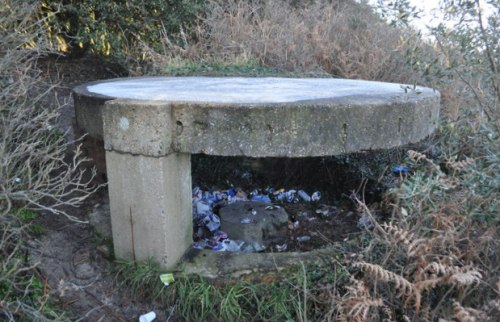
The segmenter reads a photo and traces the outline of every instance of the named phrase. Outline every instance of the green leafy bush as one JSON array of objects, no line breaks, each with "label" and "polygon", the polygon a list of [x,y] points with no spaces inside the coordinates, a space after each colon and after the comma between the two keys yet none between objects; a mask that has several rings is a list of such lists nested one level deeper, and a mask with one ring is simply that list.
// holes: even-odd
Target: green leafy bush
[{"label": "green leafy bush", "polygon": [[106,1],[94,0],[85,1],[73,0],[61,0],[55,1],[43,0],[41,4],[40,17],[44,19],[53,42],[58,46],[61,51],[77,55],[89,51],[106,55],[124,56],[130,54],[143,42],[157,49],[161,44],[161,38],[164,33],[170,34],[179,32],[194,22],[203,5],[204,1],[198,0],[119,0]]}]

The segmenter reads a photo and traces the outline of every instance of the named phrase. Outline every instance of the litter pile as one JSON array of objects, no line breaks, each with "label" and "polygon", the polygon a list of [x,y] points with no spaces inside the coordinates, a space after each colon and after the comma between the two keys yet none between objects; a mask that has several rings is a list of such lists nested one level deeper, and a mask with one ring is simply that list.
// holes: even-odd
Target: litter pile
[{"label": "litter pile", "polygon": [[[217,251],[242,252],[257,252],[265,250],[265,245],[254,242],[246,242],[242,240],[232,240],[228,234],[221,230],[221,221],[218,215],[214,213],[215,209],[232,204],[236,202],[246,202],[250,201],[255,202],[273,204],[265,208],[268,210],[274,207],[280,208],[277,204],[307,202],[316,202],[320,200],[321,196],[320,192],[315,192],[311,195],[302,190],[291,190],[267,188],[262,190],[257,189],[249,193],[244,192],[242,189],[236,189],[231,187],[226,190],[203,191],[198,187],[194,187],[192,199],[194,228],[195,232],[194,236],[195,242],[192,247],[200,249],[211,249]],[[240,224],[250,224],[251,221],[242,220]],[[287,248],[283,247],[282,251]]]}]

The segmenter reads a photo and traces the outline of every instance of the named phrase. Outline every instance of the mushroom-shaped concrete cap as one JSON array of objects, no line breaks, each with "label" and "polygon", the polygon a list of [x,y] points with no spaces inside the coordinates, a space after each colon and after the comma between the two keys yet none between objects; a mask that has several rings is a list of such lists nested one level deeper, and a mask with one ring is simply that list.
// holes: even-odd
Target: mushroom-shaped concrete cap
[{"label": "mushroom-shaped concrete cap", "polygon": [[163,156],[174,152],[183,153],[202,153],[216,155],[264,157],[298,157],[332,155],[363,150],[387,148],[418,141],[432,133],[437,126],[439,111],[439,93],[429,88],[390,83],[355,80],[320,78],[255,78],[233,77],[144,77],[103,81],[81,85],[74,90],[77,124],[93,136],[104,139],[106,149],[120,152],[152,156]]}]

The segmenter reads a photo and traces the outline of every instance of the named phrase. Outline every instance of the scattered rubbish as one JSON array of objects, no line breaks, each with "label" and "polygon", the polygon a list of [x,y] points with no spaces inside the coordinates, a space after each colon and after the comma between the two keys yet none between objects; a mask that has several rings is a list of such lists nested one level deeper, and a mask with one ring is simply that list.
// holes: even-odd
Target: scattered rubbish
[{"label": "scattered rubbish", "polygon": [[374,228],[374,225],[372,217],[367,213],[363,213],[363,214],[359,220],[358,219],[357,226],[358,228],[364,230],[370,230]]},{"label": "scattered rubbish", "polygon": [[139,317],[139,322],[150,322],[156,319],[156,315],[154,311],[151,311],[151,312],[144,314]]},{"label": "scattered rubbish", "polygon": [[250,244],[246,244],[242,247],[242,251],[247,253],[252,252],[261,252],[265,250],[265,246],[262,245],[257,242],[253,242]]},{"label": "scattered rubbish", "polygon": [[272,202],[269,196],[261,194],[257,194],[252,196],[251,201],[263,202],[270,203]]},{"label": "scattered rubbish", "polygon": [[228,234],[223,231],[219,230],[217,232],[212,239],[213,241],[218,242],[219,242],[225,239],[228,239]]},{"label": "scattered rubbish", "polygon": [[194,242],[192,246],[193,248],[198,249],[204,249],[209,248],[209,246],[207,240],[199,240],[201,241]]},{"label": "scattered rubbish", "polygon": [[323,204],[314,212],[324,218],[327,217],[337,216],[336,215],[340,214],[340,212],[338,208],[337,207]]},{"label": "scattered rubbish", "polygon": [[304,201],[309,202],[311,201],[311,197],[304,191],[303,190],[299,190],[298,193],[299,197],[303,199]]},{"label": "scattered rubbish", "polygon": [[400,165],[396,165],[398,166],[394,166],[392,169],[393,174],[398,175],[403,174],[407,174],[409,170],[410,169],[406,166]]},{"label": "scattered rubbish", "polygon": [[232,199],[231,201],[233,202],[240,201],[248,201],[248,199],[247,194],[243,191],[241,190],[240,189]]},{"label": "scattered rubbish", "polygon": [[244,241],[239,241],[241,240],[236,241],[228,239],[226,239],[211,249],[215,251],[219,251],[236,252],[241,251],[241,248],[244,243]]},{"label": "scattered rubbish", "polygon": [[205,226],[212,232],[217,232],[220,227],[220,220],[217,216],[213,214],[209,214],[206,218],[205,216],[204,222]]},{"label": "scattered rubbish", "polygon": [[[317,191],[310,195],[304,190],[296,190],[292,189],[288,190],[282,189],[277,190],[272,187],[267,187],[264,189],[256,189],[249,194],[245,193],[242,189],[230,187],[225,190],[217,190],[205,191],[198,187],[194,187],[192,191],[192,204],[195,241],[191,247],[198,249],[211,249],[217,251],[242,252],[256,252],[263,251],[266,247],[256,242],[247,242],[240,240],[233,240],[225,232],[221,231],[221,222],[216,209],[240,201],[249,201],[269,203],[283,203],[314,202],[320,200],[321,194]],[[245,217],[240,220],[240,224],[250,224],[256,221],[251,217],[259,215],[256,209],[250,208],[251,216]],[[306,218],[310,221],[318,220],[318,217],[309,217],[308,212],[304,211],[297,213],[297,216]],[[299,229],[300,221],[289,222],[289,229]],[[271,210],[280,209],[281,207],[277,205],[267,205],[264,210]],[[284,251],[287,247],[286,243],[281,245],[276,245],[278,251]],[[296,239],[299,241],[306,241],[310,239],[310,236],[303,236]]]},{"label": "scattered rubbish", "polygon": [[296,222],[289,222],[288,228],[292,230],[297,229],[299,227],[300,223],[299,221],[294,221]]},{"label": "scattered rubbish", "polygon": [[309,236],[300,236],[296,237],[296,240],[299,242],[303,242],[308,241],[312,238]]},{"label": "scattered rubbish", "polygon": [[296,203],[299,201],[297,197],[296,196],[296,190],[291,189],[293,190],[285,191],[284,189],[280,189],[274,193],[274,195],[276,198],[278,200],[282,202]]},{"label": "scattered rubbish", "polygon": [[249,224],[253,221],[249,218],[245,218],[241,220],[241,223],[244,224]]},{"label": "scattered rubbish", "polygon": [[175,281],[174,275],[171,273],[167,273],[165,274],[161,274],[160,277],[161,282],[166,286],[168,286]]},{"label": "scattered rubbish", "polygon": [[302,217],[308,217],[308,213],[305,211],[299,211],[297,214],[297,216]]},{"label": "scattered rubbish", "polygon": [[285,243],[281,245],[276,244],[278,245],[275,245],[276,250],[279,252],[287,251],[286,250],[288,245],[286,244],[288,243]]}]

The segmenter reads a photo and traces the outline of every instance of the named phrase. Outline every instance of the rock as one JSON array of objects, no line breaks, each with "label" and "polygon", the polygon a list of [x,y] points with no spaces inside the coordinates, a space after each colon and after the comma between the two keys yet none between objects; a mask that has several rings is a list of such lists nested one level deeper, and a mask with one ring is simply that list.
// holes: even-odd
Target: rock
[{"label": "rock", "polygon": [[257,243],[261,245],[268,246],[275,243],[281,243],[285,241],[288,221],[288,215],[283,208],[272,207],[270,203],[254,202],[249,201],[247,202],[237,202],[224,207],[220,209],[221,229],[228,234],[229,238],[235,240],[243,240],[248,244]]},{"label": "rock", "polygon": [[97,234],[101,237],[105,239],[112,240],[112,236],[111,223],[109,202],[104,202],[106,203],[96,205],[93,210],[89,215],[89,220],[91,224],[94,228]]}]

